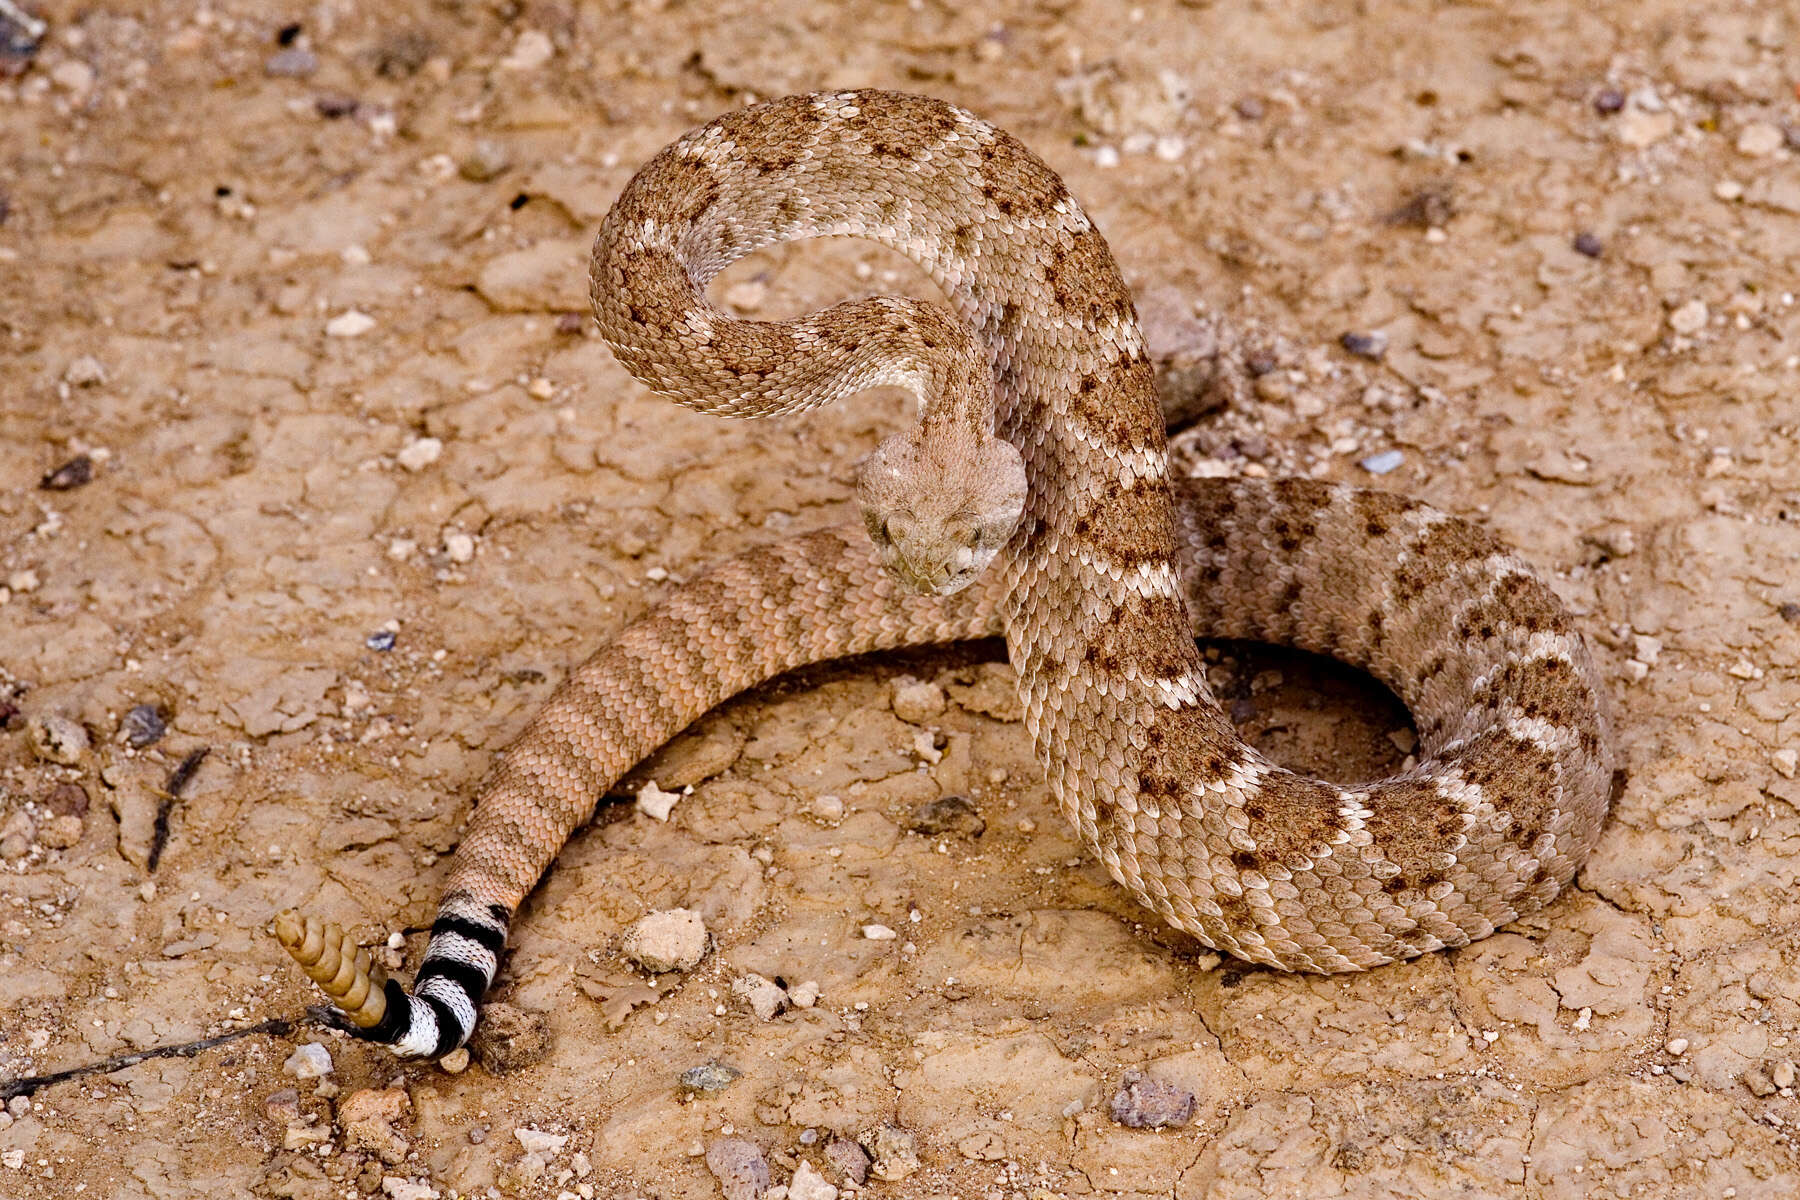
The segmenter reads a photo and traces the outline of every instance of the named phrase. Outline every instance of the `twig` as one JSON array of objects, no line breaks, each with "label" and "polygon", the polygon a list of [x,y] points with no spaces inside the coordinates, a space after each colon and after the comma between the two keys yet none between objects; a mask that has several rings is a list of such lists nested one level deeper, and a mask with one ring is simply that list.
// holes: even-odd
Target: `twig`
[{"label": "twig", "polygon": [[277,1018],[262,1022],[254,1026],[198,1041],[159,1047],[42,1075],[0,1081],[0,1102],[19,1095],[29,1096],[41,1088],[88,1075],[112,1073],[155,1058],[191,1057],[203,1051],[249,1036],[265,1034],[281,1037],[289,1035],[299,1026],[317,1023],[310,1014],[305,1019]]},{"label": "twig", "polygon": [[19,27],[25,34],[28,40],[34,43],[42,39],[47,31],[47,23],[21,8],[10,0],[0,0],[0,19],[8,20]]},{"label": "twig", "polygon": [[160,797],[146,867],[148,873],[155,872],[169,835],[169,820],[173,806],[209,752],[209,747],[203,746],[185,756],[171,774],[165,787],[158,793]]}]

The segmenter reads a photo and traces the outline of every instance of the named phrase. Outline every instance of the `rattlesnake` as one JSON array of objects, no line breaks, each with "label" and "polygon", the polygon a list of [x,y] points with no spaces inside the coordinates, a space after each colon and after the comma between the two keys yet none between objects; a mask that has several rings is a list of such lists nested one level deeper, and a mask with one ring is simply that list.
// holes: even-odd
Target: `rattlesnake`
[{"label": "rattlesnake", "polygon": [[[1612,764],[1595,669],[1566,609],[1530,567],[1483,530],[1405,497],[1302,479],[1170,479],[1155,384],[1130,297],[1104,240],[1052,170],[1015,138],[951,105],[919,96],[865,91],[788,97],[729,113],[666,147],[625,188],[598,234],[591,271],[594,312],[622,364],[649,387],[700,411],[747,417],[805,410],[878,383],[911,387],[924,404],[918,427],[887,439],[864,464],[858,486],[867,528],[831,528],[753,550],[677,587],[572,675],[492,770],[458,851],[412,995],[380,975],[335,926],[285,913],[277,933],[341,1008],[344,1025],[403,1054],[442,1054],[466,1040],[502,952],[510,915],[614,779],[710,707],[776,673],[835,656],[1003,633],[1050,789],[1085,845],[1140,902],[1213,947],[1281,969],[1351,971],[1474,940],[1556,896],[1592,846],[1606,809]],[[1323,651],[1367,670],[1396,690],[1416,717],[1422,756],[1416,766],[1380,783],[1342,787],[1285,771],[1242,742],[1209,692],[1194,631]],[[894,296],[851,301],[794,321],[734,319],[708,303],[703,288],[730,262],[776,241],[856,234],[907,253],[939,283],[954,309]]]}]

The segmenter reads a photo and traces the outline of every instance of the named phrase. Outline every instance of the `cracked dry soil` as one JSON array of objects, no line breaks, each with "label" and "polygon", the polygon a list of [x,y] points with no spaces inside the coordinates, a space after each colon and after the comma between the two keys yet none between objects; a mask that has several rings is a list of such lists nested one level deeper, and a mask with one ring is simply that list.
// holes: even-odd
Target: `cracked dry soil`
[{"label": "cracked dry soil", "polygon": [[[550,1049],[535,1065],[445,1073],[304,1028],[36,1088],[0,1113],[0,1197],[719,1196],[705,1148],[742,1138],[794,1197],[844,1183],[841,1140],[893,1123],[913,1135],[918,1169],[862,1187],[870,1197],[1788,1197],[1800,1192],[1794,1060],[1800,1056],[1800,402],[1799,20],[1790,6],[1743,3],[1110,3],[757,5],[403,0],[387,5],[49,1],[43,46],[0,45],[0,1081],[298,1016],[311,997],[264,930],[275,910],[301,903],[374,941],[427,923],[477,777],[568,668],[697,566],[779,534],[851,517],[851,464],[905,414],[891,393],[776,425],[728,424],[670,409],[627,380],[586,326],[582,259],[597,221],[636,164],[686,128],[753,95],[866,84],[924,89],[978,109],[1041,151],[1096,217],[1206,412],[1178,439],[1187,470],[1305,472],[1402,490],[1487,521],[1545,569],[1583,617],[1608,680],[1627,781],[1579,886],[1549,910],[1468,949],[1345,979],[1290,978],[1229,964],[1145,921],[1079,850],[1048,803],[993,644],[827,666],[729,703],[658,767],[661,783],[694,782],[665,824],[619,804],[577,838],[519,917],[497,997],[546,1017]],[[1264,649],[1225,646],[1216,681],[1246,733],[1284,761],[1348,779],[1391,769],[1411,747],[1403,715],[1368,682]],[[920,281],[892,254],[850,242],[766,253],[721,281],[723,301],[765,316]],[[702,913],[715,944],[698,969],[647,984],[618,953],[630,921],[678,905]],[[1130,1070],[1195,1095],[1191,1121],[1157,1131],[1122,1127],[1108,1106]],[[751,972],[820,994],[765,1021],[730,986]],[[742,1072],[722,1090],[683,1097],[678,1074],[716,1060]],[[180,758],[211,750],[174,802],[158,797]],[[970,804],[922,835],[915,812],[950,795]],[[284,1062],[318,1041],[332,1071],[300,1078]]]}]

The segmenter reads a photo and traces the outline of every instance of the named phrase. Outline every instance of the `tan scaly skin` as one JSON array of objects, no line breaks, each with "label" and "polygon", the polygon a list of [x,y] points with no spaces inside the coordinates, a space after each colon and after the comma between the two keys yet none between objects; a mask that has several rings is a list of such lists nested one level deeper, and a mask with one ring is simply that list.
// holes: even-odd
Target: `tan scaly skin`
[{"label": "tan scaly skin", "polygon": [[[749,552],[680,587],[578,669],[495,766],[452,863],[438,920],[412,994],[324,958],[308,970],[340,1002],[380,993],[386,1010],[359,1033],[405,1054],[442,1054],[468,1037],[514,910],[614,779],[712,705],[782,671],[836,656],[1002,633],[1020,680],[1026,720],[1055,796],[1087,847],[1143,905],[1212,946],[1253,961],[1295,971],[1353,971],[1471,941],[1554,898],[1592,847],[1606,809],[1612,764],[1594,669],[1571,617],[1533,570],[1481,529],[1402,497],[1302,480],[1170,480],[1154,380],[1129,296],[1105,242],[1053,172],[1017,140],[959,109],[921,96],[857,92],[789,97],[728,114],[666,148],[627,185],[598,235],[591,272],[595,316],[622,363],[650,388],[701,411],[752,417],[805,410],[879,383],[912,387],[923,402],[919,426],[887,439],[865,463],[858,485],[864,527],[827,530]],[[1295,775],[1242,744],[1208,690],[1194,633],[1279,642],[1331,655],[1372,672],[1407,702],[1422,735],[1419,765],[1386,781],[1347,787]],[[730,262],[774,242],[829,235],[861,235],[907,253],[937,280],[955,310],[893,296],[851,301],[791,322],[740,321],[712,307],[703,289]],[[343,955],[350,945],[330,928],[319,939]]]}]

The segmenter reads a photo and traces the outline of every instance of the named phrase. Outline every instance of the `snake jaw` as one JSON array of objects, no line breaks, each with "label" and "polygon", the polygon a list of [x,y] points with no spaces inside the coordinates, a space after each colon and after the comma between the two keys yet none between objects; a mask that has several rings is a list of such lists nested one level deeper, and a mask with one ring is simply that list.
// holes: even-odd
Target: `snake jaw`
[{"label": "snake jaw", "polygon": [[289,909],[274,918],[275,938],[350,1024],[365,1030],[381,1023],[387,1011],[386,973],[366,949],[356,945],[339,926]]}]

